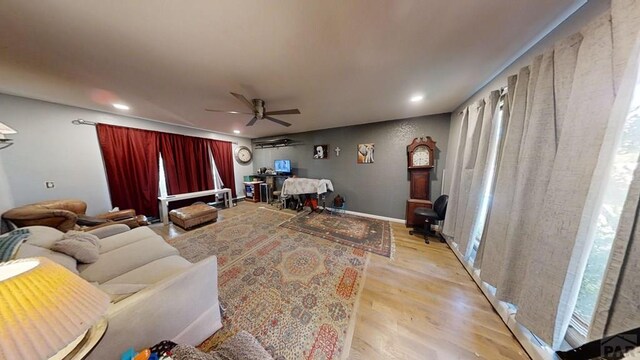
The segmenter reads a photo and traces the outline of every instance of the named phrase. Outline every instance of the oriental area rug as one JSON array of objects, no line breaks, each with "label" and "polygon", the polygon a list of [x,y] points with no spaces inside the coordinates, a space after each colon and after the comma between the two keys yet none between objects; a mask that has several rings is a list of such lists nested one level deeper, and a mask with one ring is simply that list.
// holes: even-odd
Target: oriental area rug
[{"label": "oriental area rug", "polygon": [[357,306],[369,257],[365,251],[278,226],[293,216],[285,212],[261,208],[196,230],[169,241],[184,257],[193,262],[214,254],[218,257],[219,269],[218,284],[221,304],[225,310],[223,318],[223,328],[199,346],[202,351],[212,350],[224,340],[241,330],[245,330],[254,335],[275,359],[342,359],[348,354],[354,326]]},{"label": "oriental area rug", "polygon": [[393,256],[393,251],[394,247],[390,224],[386,221],[346,214],[334,215],[325,212],[319,213],[313,212],[301,214],[282,224],[281,226],[287,228],[332,241],[338,243],[367,251],[390,258]]}]

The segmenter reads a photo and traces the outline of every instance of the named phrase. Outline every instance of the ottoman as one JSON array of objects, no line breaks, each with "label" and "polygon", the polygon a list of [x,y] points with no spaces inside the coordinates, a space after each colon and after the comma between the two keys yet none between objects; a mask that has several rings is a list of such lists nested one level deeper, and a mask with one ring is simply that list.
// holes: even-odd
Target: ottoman
[{"label": "ottoman", "polygon": [[202,203],[197,203],[192,205],[173,210],[169,212],[169,217],[172,222],[186,230],[187,230],[195,226],[217,220],[217,209],[206,204]]}]

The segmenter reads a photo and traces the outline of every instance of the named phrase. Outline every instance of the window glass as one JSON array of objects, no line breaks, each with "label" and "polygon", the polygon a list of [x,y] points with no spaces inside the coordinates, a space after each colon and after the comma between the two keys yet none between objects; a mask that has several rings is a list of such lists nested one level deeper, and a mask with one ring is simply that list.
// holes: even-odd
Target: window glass
[{"label": "window glass", "polygon": [[[628,115],[622,130],[620,140],[617,144],[608,177],[605,181],[604,195],[598,211],[593,234],[593,246],[590,252],[578,297],[574,314],[575,320],[584,324],[589,324],[591,320],[608,260],[622,210],[637,163],[640,150],[640,83],[636,82],[635,88]],[[586,327],[583,327],[582,331],[586,331]]]}]

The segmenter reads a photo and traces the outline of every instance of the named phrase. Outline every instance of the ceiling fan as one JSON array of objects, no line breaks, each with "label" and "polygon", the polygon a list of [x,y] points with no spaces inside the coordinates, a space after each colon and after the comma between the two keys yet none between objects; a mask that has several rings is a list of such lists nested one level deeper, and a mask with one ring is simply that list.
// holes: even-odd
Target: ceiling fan
[{"label": "ceiling fan", "polygon": [[265,102],[261,99],[253,99],[250,101],[243,95],[231,92],[232,95],[248,107],[252,111],[251,113],[236,111],[227,111],[221,110],[205,109],[206,111],[217,112],[221,112],[233,114],[245,114],[254,116],[246,126],[252,126],[259,120],[266,119],[287,127],[291,126],[291,124],[287,122],[271,117],[271,115],[301,114],[298,109],[293,109],[273,111],[266,111]]}]

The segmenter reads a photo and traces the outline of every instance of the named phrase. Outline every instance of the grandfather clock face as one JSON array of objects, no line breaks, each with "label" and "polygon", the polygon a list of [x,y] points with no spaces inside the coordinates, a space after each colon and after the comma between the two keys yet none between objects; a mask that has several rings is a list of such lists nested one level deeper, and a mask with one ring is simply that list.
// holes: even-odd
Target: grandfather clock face
[{"label": "grandfather clock face", "polygon": [[429,150],[426,145],[422,145],[415,148],[412,155],[412,166],[427,166],[431,165],[430,162],[430,155]]}]

